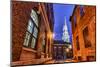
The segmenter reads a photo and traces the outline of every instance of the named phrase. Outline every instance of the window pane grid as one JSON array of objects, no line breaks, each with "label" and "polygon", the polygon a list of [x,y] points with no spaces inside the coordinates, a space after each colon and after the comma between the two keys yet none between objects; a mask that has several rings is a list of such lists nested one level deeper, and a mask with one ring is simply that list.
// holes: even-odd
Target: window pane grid
[{"label": "window pane grid", "polygon": [[32,21],[30,20],[29,19],[28,30],[31,34],[32,33],[33,25]]},{"label": "window pane grid", "polygon": [[24,39],[26,40],[25,45],[26,46],[28,46],[29,40],[30,39]]},{"label": "window pane grid", "polygon": [[[28,26],[25,38],[24,43],[25,46],[29,46],[29,44],[31,48],[34,48],[36,43],[37,36],[38,32],[38,17],[36,11],[32,10],[31,14],[31,18],[28,23]],[[30,45],[29,43],[30,41]]]},{"label": "window pane grid", "polygon": [[36,22],[35,23],[38,27],[38,17],[35,11],[33,10],[32,9],[31,18],[34,19],[32,20]]},{"label": "window pane grid", "polygon": [[24,41],[24,45],[27,46],[28,46],[29,41],[30,37],[30,35],[27,31],[26,33],[25,40]]},{"label": "window pane grid", "polygon": [[35,26],[34,29],[33,36],[37,38],[38,30]]},{"label": "window pane grid", "polygon": [[25,39],[29,39],[30,37],[30,33],[28,32],[26,32],[26,35]]},{"label": "window pane grid", "polygon": [[32,32],[32,27],[30,26],[29,25],[28,30],[31,34]]},{"label": "window pane grid", "polygon": [[31,47],[34,48],[35,47],[36,39],[34,37],[32,38]]}]

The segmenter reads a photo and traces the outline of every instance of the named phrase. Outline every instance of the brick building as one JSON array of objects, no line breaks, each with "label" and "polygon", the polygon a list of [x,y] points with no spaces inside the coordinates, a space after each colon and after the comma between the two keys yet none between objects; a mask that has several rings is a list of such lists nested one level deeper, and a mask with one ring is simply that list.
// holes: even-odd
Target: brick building
[{"label": "brick building", "polygon": [[53,58],[53,59],[58,60],[63,60],[72,59],[73,55],[72,49],[71,46],[72,46],[70,42],[65,42],[61,40],[54,40],[54,44],[52,48],[54,52],[52,52],[53,56],[52,54]]},{"label": "brick building", "polygon": [[77,61],[75,62],[82,61],[95,61],[96,59],[96,7],[94,6],[90,6],[84,5],[86,6],[80,5],[81,6],[76,5],[73,11],[73,13],[71,17],[70,16],[70,20],[72,25],[72,37],[73,51],[74,57],[73,59]]},{"label": "brick building", "polygon": [[12,55],[11,53],[12,57],[11,61],[12,63],[10,64],[15,65],[19,65],[36,64],[40,64],[47,61],[52,59],[51,48],[51,47],[53,43],[52,32],[53,34],[53,24],[54,26],[53,17],[53,8],[52,4],[39,3],[33,2],[14,1],[12,1]]}]

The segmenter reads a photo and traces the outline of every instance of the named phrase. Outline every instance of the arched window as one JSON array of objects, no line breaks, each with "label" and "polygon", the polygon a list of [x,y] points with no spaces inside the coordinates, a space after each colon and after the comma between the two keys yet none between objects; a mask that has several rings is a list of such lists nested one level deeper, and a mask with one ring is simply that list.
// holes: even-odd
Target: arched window
[{"label": "arched window", "polygon": [[38,34],[38,16],[35,10],[32,9],[30,16],[31,16],[28,22],[28,25],[26,34],[24,42],[24,46],[31,47],[31,48],[35,48],[37,38]]}]

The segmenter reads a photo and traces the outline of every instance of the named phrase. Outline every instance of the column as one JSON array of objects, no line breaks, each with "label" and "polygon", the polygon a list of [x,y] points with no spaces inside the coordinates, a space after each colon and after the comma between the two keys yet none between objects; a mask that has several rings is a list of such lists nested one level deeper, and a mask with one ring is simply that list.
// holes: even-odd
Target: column
[{"label": "column", "polygon": [[42,46],[42,34],[44,33],[40,32],[39,33],[37,44],[36,51],[37,49],[36,57],[37,59],[41,58]]}]

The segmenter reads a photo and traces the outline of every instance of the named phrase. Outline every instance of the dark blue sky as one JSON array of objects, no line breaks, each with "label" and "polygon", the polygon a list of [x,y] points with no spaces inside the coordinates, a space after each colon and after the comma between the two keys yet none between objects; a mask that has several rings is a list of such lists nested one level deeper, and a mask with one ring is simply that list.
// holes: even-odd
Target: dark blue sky
[{"label": "dark blue sky", "polygon": [[66,16],[66,23],[68,27],[68,31],[70,36],[70,41],[72,41],[72,37],[71,24],[69,20],[71,15],[72,15],[73,9],[74,9],[74,5],[66,4],[53,4],[54,16],[54,32],[55,36],[54,39],[57,40],[62,40],[63,27],[65,19]]}]

